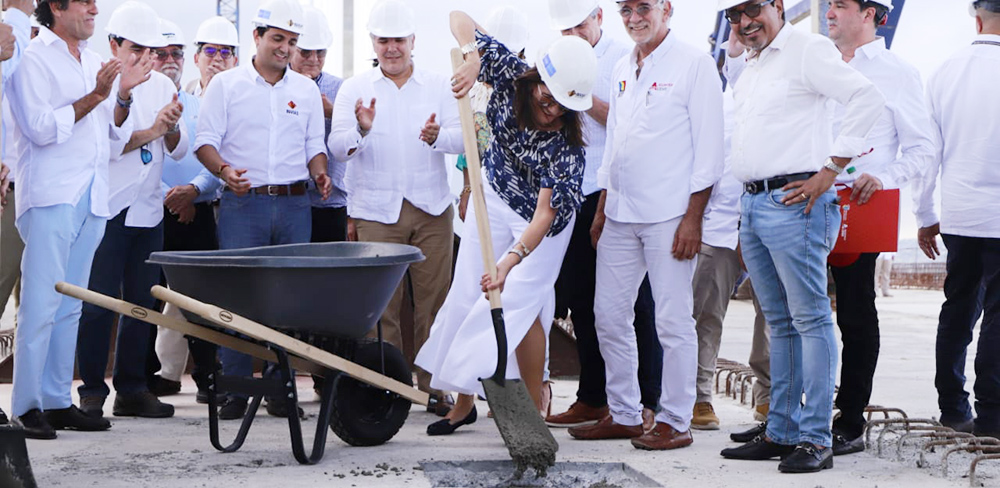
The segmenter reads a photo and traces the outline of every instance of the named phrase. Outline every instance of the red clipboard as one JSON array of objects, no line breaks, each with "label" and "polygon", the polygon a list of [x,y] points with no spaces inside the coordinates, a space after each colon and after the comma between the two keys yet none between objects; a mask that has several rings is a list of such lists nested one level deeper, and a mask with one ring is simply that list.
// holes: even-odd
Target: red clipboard
[{"label": "red clipboard", "polygon": [[842,222],[839,230],[836,244],[829,257],[829,263],[834,266],[846,266],[853,263],[863,253],[888,252],[896,252],[898,247],[900,194],[898,189],[876,191],[870,200],[863,205],[850,199],[852,188],[838,190]]}]

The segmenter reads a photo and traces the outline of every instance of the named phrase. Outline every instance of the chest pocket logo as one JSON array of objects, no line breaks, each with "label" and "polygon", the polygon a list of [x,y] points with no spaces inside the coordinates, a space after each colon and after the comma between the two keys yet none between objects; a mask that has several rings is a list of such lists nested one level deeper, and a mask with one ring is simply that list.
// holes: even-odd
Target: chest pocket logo
[{"label": "chest pocket logo", "polygon": [[293,101],[289,101],[287,105],[289,109],[286,109],[286,113],[289,114],[297,116],[299,115],[299,112],[295,109],[297,108],[297,104]]}]

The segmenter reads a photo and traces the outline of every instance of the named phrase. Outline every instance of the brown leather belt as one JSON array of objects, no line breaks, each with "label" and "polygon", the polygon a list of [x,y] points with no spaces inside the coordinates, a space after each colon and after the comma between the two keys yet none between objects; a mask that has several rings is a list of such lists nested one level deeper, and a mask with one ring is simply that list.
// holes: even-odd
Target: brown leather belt
[{"label": "brown leather belt", "polygon": [[[251,188],[250,192],[260,195],[277,196],[300,196],[306,194],[308,189],[308,181],[301,181],[285,185],[267,185]],[[227,185],[224,191],[233,191]]]}]

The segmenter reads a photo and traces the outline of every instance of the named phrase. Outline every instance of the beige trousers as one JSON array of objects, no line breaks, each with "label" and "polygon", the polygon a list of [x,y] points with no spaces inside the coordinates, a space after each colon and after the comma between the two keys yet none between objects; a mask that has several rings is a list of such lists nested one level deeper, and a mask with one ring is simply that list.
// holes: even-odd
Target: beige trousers
[{"label": "beige trousers", "polygon": [[[406,276],[394,293],[381,319],[384,340],[403,350],[403,337],[400,325],[400,314],[404,301],[404,287],[411,286],[414,306],[414,329],[412,338],[415,352],[421,348],[428,338],[431,326],[448,293],[452,268],[454,239],[453,222],[454,211],[451,206],[439,216],[430,215],[404,200],[397,223],[389,225],[360,219],[355,220],[359,241],[396,243],[410,245],[420,248],[427,260],[410,266]],[[441,394],[430,387],[430,374],[417,368],[418,389],[433,394]]]},{"label": "beige trousers", "polygon": [[10,297],[14,293],[15,301],[19,303],[19,284],[21,259],[24,249],[24,244],[15,225],[16,212],[14,188],[7,193],[7,204],[0,219],[0,315],[4,311]]}]

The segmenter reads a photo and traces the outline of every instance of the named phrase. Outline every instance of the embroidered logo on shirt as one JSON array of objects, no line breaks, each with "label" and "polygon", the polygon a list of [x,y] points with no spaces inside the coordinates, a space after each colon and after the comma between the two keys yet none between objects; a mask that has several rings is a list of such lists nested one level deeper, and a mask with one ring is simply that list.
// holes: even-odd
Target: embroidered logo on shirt
[{"label": "embroidered logo on shirt", "polygon": [[288,104],[289,109],[286,110],[286,113],[293,115],[299,115],[298,111],[294,110],[297,106],[294,101],[289,101]]},{"label": "embroidered logo on shirt", "polygon": [[668,90],[675,85],[672,83],[665,83],[661,84],[656,82],[654,82],[649,91],[664,91]]}]

